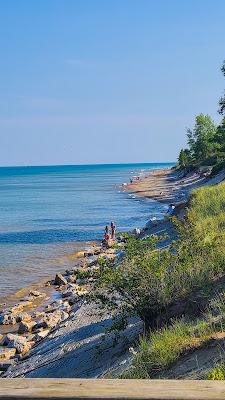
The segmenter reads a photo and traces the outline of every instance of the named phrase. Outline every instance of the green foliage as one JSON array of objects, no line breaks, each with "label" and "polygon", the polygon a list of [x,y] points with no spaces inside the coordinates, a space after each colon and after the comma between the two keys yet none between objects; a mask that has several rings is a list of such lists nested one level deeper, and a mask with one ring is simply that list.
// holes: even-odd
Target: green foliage
[{"label": "green foliage", "polygon": [[127,235],[125,249],[126,255],[116,268],[111,264],[104,265],[101,270],[98,286],[101,294],[104,289],[104,297],[108,292],[111,303],[115,292],[115,306],[119,305],[125,311],[140,316],[148,326],[166,307],[178,300],[187,298],[190,293],[199,288],[206,287],[216,278],[222,275],[225,269],[225,249],[224,245],[225,235],[225,183],[217,186],[200,188],[194,191],[191,201],[191,205],[187,213],[184,223],[176,223],[180,239],[172,243],[170,247],[165,249],[157,246],[161,239],[155,236],[138,239],[133,235]]},{"label": "green foliage", "polygon": [[[220,99],[219,104],[219,113],[223,115],[224,115],[225,111],[225,93],[224,96]],[[222,72],[225,78],[225,61],[224,61],[222,66],[221,69]]]},{"label": "green foliage", "polygon": [[[224,291],[211,301],[207,312],[203,315],[201,319],[193,320],[192,321],[183,319],[174,321],[170,326],[167,326],[158,331],[152,332],[147,336],[141,339],[138,351],[133,360],[131,367],[123,373],[122,378],[154,378],[155,375],[159,376],[161,372],[172,365],[184,354],[208,343],[210,339],[215,338],[218,332],[224,332],[225,326],[225,300]],[[208,379],[223,379],[224,369],[224,364],[220,362],[208,375]]]},{"label": "green foliage", "polygon": [[189,169],[191,165],[193,160],[192,159],[191,151],[188,149],[181,149],[180,154],[179,152],[178,163],[178,167],[179,169],[183,169],[185,170]]},{"label": "green foliage", "polygon": [[189,151],[192,157],[192,159],[195,165],[200,165],[211,156],[214,150],[214,144],[213,140],[216,132],[216,127],[214,122],[209,115],[200,114],[196,117],[194,129],[193,130],[189,129],[187,131],[188,143],[189,147]]},{"label": "green foliage", "polygon": [[[209,115],[199,114],[195,120],[195,125],[193,129],[187,129],[187,135],[188,149],[182,149],[178,157],[177,168],[185,171],[183,172],[189,172],[192,168],[197,168],[202,165],[215,165],[217,166],[214,172],[219,169],[225,159],[225,119],[222,120],[221,124],[217,127],[212,119]],[[225,113],[225,93],[219,102],[219,113],[224,116]],[[225,60],[221,69],[221,70],[225,77]]]},{"label": "green foliage", "polygon": [[225,367],[224,363],[220,363],[211,370],[208,374],[207,379],[210,380],[225,380]]},{"label": "green foliage", "polygon": [[141,339],[140,341],[139,350],[134,358],[131,368],[124,373],[122,377],[125,378],[140,378],[138,379],[152,378],[161,371],[176,362],[180,356],[191,349],[198,347],[205,341],[209,339],[212,334],[212,326],[203,320],[195,321],[195,323],[189,321],[181,320],[180,321],[176,321],[170,326],[154,332],[150,333],[150,335]]}]

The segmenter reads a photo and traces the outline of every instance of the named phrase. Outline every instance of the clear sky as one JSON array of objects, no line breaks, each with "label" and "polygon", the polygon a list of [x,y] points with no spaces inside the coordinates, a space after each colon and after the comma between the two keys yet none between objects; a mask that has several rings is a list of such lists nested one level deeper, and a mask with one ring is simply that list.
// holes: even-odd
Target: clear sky
[{"label": "clear sky", "polygon": [[181,146],[185,145],[185,128],[193,125],[195,115],[201,112],[211,114],[218,123],[220,119],[217,113],[218,99],[222,95],[225,84],[220,68],[225,56],[225,0],[37,0],[1,0],[0,10],[0,165],[67,164],[175,161]]}]

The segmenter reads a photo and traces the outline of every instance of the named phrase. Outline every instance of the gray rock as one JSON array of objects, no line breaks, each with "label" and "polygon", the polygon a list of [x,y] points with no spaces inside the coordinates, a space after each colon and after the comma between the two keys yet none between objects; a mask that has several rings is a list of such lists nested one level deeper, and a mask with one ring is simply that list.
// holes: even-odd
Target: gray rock
[{"label": "gray rock", "polygon": [[57,273],[55,277],[54,284],[58,286],[66,285],[67,283],[67,281],[65,277],[63,277],[61,273]]},{"label": "gray rock", "polygon": [[0,360],[0,371],[7,371],[9,367],[10,367],[16,364],[16,360],[12,359],[13,360]]}]

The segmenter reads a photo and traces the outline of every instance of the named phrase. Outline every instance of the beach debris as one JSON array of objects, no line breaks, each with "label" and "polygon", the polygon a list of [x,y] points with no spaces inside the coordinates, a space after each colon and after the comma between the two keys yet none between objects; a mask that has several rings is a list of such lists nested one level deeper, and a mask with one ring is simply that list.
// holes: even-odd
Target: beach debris
[{"label": "beach debris", "polygon": [[21,321],[18,329],[18,333],[21,334],[22,334],[26,332],[32,332],[33,328],[35,327],[36,323],[35,321],[25,322],[26,321]]},{"label": "beach debris", "polygon": [[66,285],[68,283],[65,277],[62,277],[64,276],[60,273],[57,273],[55,277],[54,284],[58,286]]},{"label": "beach debris", "polygon": [[0,359],[2,362],[2,359],[7,360],[15,356],[16,352],[16,349],[14,348],[9,348],[2,346],[0,346]]}]

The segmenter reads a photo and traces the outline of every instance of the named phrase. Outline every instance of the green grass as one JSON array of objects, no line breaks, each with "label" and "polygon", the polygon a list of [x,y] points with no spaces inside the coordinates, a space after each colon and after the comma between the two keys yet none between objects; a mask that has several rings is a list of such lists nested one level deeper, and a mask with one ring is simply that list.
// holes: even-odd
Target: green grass
[{"label": "green grass", "polygon": [[197,321],[194,323],[180,320],[182,321],[176,321],[172,326],[164,328],[158,331],[153,332],[147,337],[141,338],[138,353],[135,355],[131,369],[123,374],[122,378],[152,378],[161,371],[166,368],[167,368],[178,360],[180,356],[191,349],[198,347],[205,341],[211,337],[213,331],[212,326],[205,321]]},{"label": "green grass", "polygon": [[[126,235],[126,255],[117,267],[111,265],[101,267],[98,289],[105,289],[106,298],[108,291],[111,302],[115,293],[119,294],[120,302],[116,301],[114,305],[127,314],[135,314],[142,318],[147,330],[151,327],[152,321],[156,321],[159,315],[165,312],[169,306],[181,301],[186,302],[190,299],[194,301],[193,294],[198,292],[198,300],[209,295],[209,287],[213,285],[217,279],[225,274],[225,182],[216,186],[199,188],[193,191],[192,197],[183,223],[175,221],[180,239],[172,243],[170,248],[162,249],[157,247],[160,238],[154,236],[137,239],[131,235]],[[210,311],[200,320],[191,323],[187,320],[177,321],[170,327],[166,327],[159,331],[152,332],[149,336],[141,339],[139,351],[134,360],[133,366],[123,377],[149,378],[176,362],[181,355],[205,342],[216,331],[223,331],[225,319],[225,298],[223,294],[210,304]]]},{"label": "green grass", "polygon": [[140,316],[145,322],[147,327],[166,307],[175,302],[188,297],[194,291],[201,289],[206,290],[208,285],[223,274],[225,270],[225,184],[211,187],[204,187],[194,191],[186,218],[183,223],[176,222],[180,240],[172,243],[171,248],[163,249],[157,248],[157,244],[160,239],[155,236],[138,239],[131,235],[126,234],[126,247],[124,248],[126,255],[117,267],[109,266],[105,268],[101,266],[99,286],[108,290],[111,296],[112,291],[119,293],[123,309]]},{"label": "green grass", "polygon": [[225,380],[225,364],[222,362],[218,364],[208,373],[207,378],[209,380]]},{"label": "green grass", "polygon": [[[161,372],[174,364],[184,354],[206,344],[211,338],[215,338],[218,332],[223,333],[225,328],[225,295],[222,293],[210,302],[208,310],[201,318],[191,321],[183,319],[175,321],[171,326],[167,326],[157,331],[152,332],[147,336],[141,338],[140,341],[138,351],[134,357],[131,368],[123,373],[122,378],[131,378],[140,379],[153,378]],[[220,365],[216,365],[208,375],[208,379],[222,379],[222,362]]]}]

